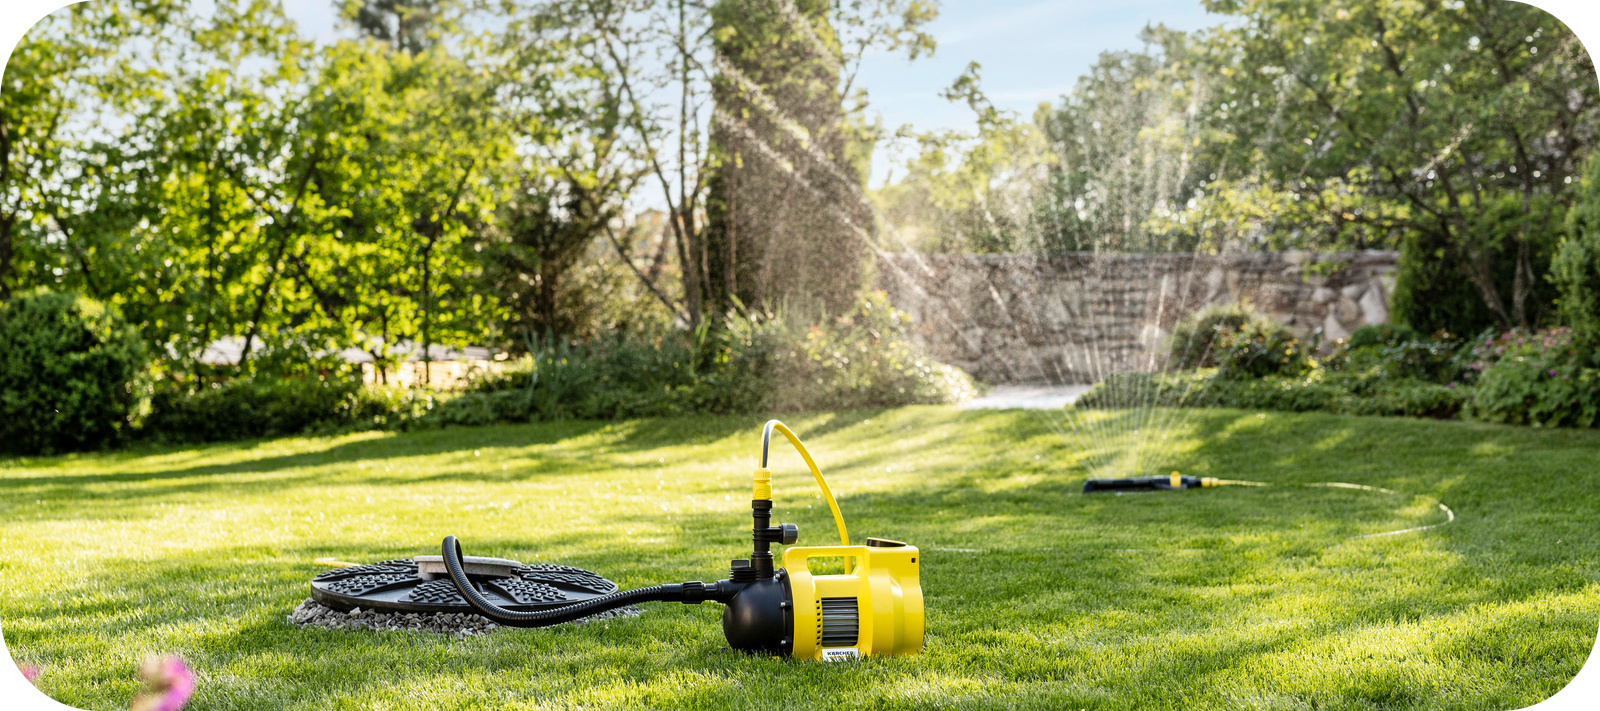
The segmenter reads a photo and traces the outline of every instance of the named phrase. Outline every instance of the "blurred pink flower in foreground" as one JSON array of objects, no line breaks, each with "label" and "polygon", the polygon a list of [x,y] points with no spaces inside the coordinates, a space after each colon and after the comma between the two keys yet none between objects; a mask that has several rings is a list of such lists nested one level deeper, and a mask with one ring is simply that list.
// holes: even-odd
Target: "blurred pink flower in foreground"
[{"label": "blurred pink flower in foreground", "polygon": [[181,657],[175,656],[159,657],[152,655],[145,658],[141,671],[145,684],[145,689],[135,697],[131,705],[131,711],[177,711],[185,706],[194,689],[194,676]]},{"label": "blurred pink flower in foreground", "polygon": [[40,668],[34,665],[22,664],[18,663],[18,668],[26,680],[31,683],[40,675]]}]

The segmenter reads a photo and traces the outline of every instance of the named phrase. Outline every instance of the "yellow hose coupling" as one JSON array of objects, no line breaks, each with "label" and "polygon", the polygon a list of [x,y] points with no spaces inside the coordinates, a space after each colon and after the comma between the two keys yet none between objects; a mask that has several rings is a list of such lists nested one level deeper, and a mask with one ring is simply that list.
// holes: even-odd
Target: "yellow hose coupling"
[{"label": "yellow hose coupling", "polygon": [[753,500],[771,500],[772,496],[771,472],[768,468],[762,467],[755,468],[753,479]]}]

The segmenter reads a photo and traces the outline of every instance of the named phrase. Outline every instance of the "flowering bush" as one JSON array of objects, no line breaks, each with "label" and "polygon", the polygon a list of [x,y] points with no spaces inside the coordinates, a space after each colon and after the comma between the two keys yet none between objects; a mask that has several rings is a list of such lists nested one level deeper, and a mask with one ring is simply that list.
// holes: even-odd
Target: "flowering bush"
[{"label": "flowering bush", "polygon": [[1469,368],[1477,374],[1468,411],[1472,417],[1485,421],[1542,426],[1565,426],[1592,427],[1600,424],[1600,369],[1586,366],[1570,329],[1558,328],[1534,333],[1515,330],[1474,343],[1474,359]]}]

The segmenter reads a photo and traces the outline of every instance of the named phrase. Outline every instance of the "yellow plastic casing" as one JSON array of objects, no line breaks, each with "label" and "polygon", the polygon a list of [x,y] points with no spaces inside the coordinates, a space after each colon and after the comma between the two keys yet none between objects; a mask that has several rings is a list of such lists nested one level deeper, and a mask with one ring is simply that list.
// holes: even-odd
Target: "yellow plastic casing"
[{"label": "yellow plastic casing", "polygon": [[[919,552],[915,546],[898,545],[893,547],[850,546],[789,547],[783,554],[783,566],[787,571],[791,590],[794,616],[794,639],[792,654],[797,659],[834,659],[861,656],[919,654],[923,646],[925,619],[918,564]],[[858,634],[855,647],[822,648],[822,598],[857,598]],[[806,563],[815,557],[843,557],[847,562],[845,574],[812,575]]]}]

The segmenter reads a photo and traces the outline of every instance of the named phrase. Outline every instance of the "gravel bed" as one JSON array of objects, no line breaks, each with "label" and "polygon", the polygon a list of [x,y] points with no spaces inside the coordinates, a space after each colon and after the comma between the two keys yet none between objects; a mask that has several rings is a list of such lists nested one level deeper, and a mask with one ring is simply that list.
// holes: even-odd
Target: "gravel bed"
[{"label": "gravel bed", "polygon": [[[403,630],[465,636],[471,636],[492,633],[501,626],[475,613],[422,613],[390,612],[358,608],[345,612],[328,607],[309,597],[287,616],[287,621],[300,626],[312,626],[338,630],[367,629],[378,631]],[[628,606],[603,612],[575,621],[569,624],[584,624],[591,621],[622,617],[637,617],[641,614],[637,607]]]}]

